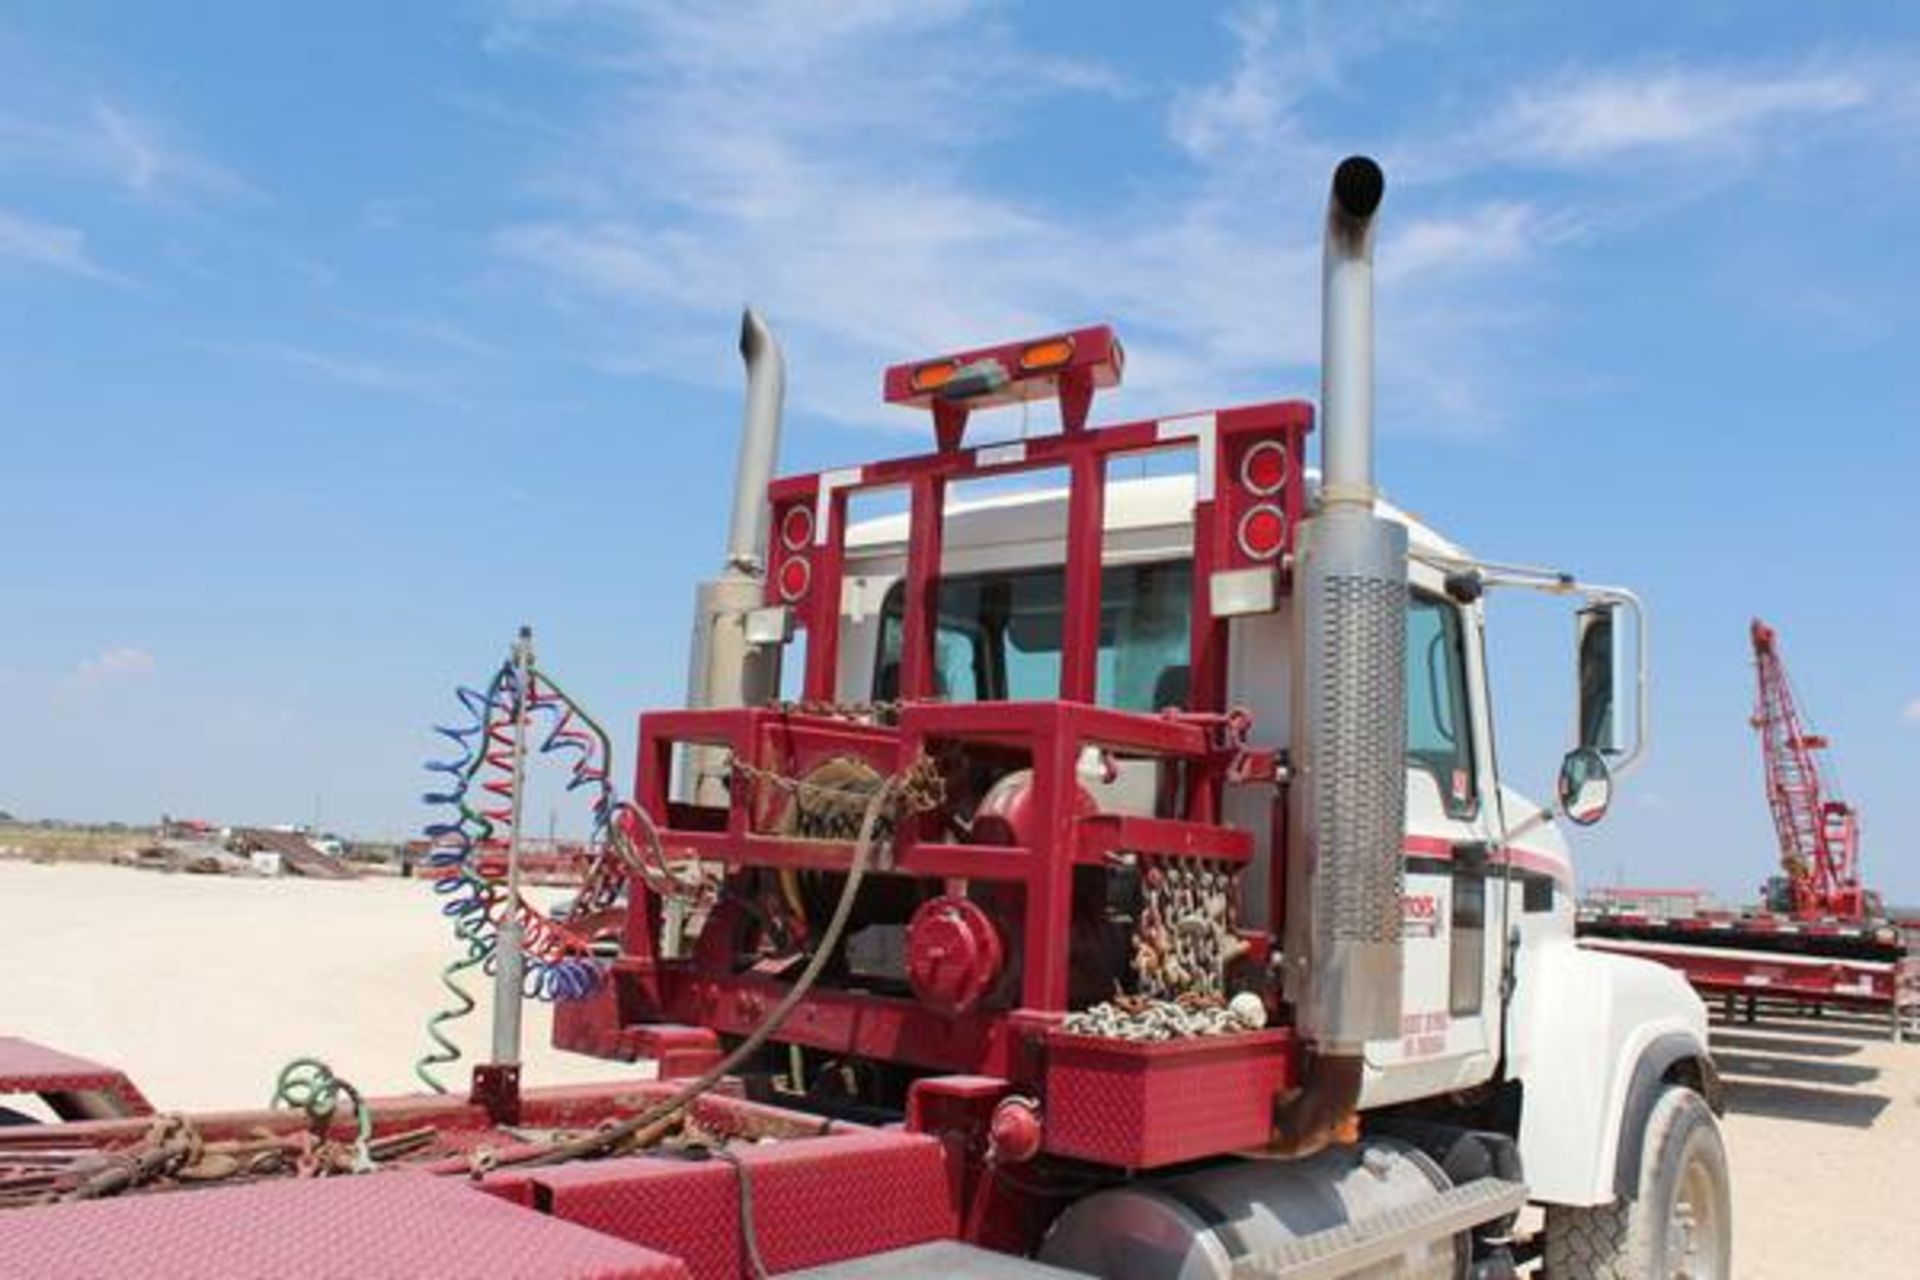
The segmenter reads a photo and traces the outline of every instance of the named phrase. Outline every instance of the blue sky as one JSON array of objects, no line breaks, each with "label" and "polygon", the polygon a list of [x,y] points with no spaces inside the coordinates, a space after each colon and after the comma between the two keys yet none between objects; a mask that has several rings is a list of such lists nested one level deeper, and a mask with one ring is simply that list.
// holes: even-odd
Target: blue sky
[{"label": "blue sky", "polygon": [[[1920,20],[1902,6],[1449,5],[757,4],[143,5],[26,2],[0,19],[0,806],[30,815],[146,819],[163,809],[248,821],[322,819],[370,835],[416,826],[425,728],[530,620],[548,661],[630,745],[635,712],[679,698],[690,590],[718,561],[738,411],[736,313],[751,300],[779,327],[792,361],[787,470],[922,449],[925,424],[878,403],[878,370],[888,361],[1108,319],[1129,342],[1129,384],[1096,411],[1116,418],[1312,392],[1317,345],[1317,223],[1329,164],[1348,150],[1379,154],[1391,176],[1380,255],[1382,474],[1394,496],[1488,557],[1551,562],[1643,590],[1656,620],[1656,755],[1580,852],[1589,879],[1703,884],[1744,896],[1773,857],[1749,712],[1748,616],[1769,618],[1863,814],[1868,875],[1894,896],[1920,900],[1920,609],[1913,588],[1920,323]],[[1538,791],[1568,726],[1567,620],[1557,609],[1500,600],[1495,645],[1504,766]]]}]

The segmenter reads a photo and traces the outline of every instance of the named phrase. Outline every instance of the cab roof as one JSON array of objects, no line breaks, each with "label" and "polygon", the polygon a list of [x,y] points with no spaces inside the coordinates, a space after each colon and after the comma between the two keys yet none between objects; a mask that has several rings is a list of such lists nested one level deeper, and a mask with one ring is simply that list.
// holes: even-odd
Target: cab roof
[{"label": "cab roof", "polygon": [[[949,501],[946,546],[967,549],[1059,539],[1063,535],[1068,494],[1065,486],[1053,485]],[[1191,475],[1179,474],[1111,480],[1105,500],[1105,526],[1109,532],[1181,530],[1190,525],[1195,481]],[[849,523],[846,544],[849,555],[868,557],[900,552],[908,539],[908,514],[903,510]],[[1466,559],[1468,553],[1413,514],[1379,498],[1375,508],[1381,516],[1406,527],[1412,549],[1448,558]],[[1309,509],[1317,505],[1319,472],[1307,471]]]}]

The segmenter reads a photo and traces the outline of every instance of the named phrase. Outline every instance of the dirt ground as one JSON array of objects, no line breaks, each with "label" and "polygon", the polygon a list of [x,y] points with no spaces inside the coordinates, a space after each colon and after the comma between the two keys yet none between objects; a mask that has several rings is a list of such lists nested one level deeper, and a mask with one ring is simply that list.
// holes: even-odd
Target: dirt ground
[{"label": "dirt ground", "polygon": [[[422,1024],[444,995],[435,976],[454,948],[429,888],[419,882],[379,879],[340,883],[166,875],[98,865],[44,865],[0,861],[0,1034],[21,1035],[122,1065],[162,1109],[264,1104],[278,1069],[296,1055],[317,1055],[369,1093],[413,1090],[412,1063],[426,1045]],[[1883,1024],[1833,1017],[1715,1025],[1716,1047],[1731,1099],[1725,1127],[1735,1182],[1736,1274],[1744,1280],[1799,1280],[1820,1275],[1872,1280],[1920,1275],[1920,1214],[1913,1209],[1913,1188],[1920,1183],[1920,1044],[1893,1045]],[[640,1075],[642,1070],[557,1053],[547,1047],[548,1011],[533,1005],[526,1020],[526,1072],[532,1084]],[[470,1059],[488,1035],[485,1001],[455,1032]]]},{"label": "dirt ground", "polygon": [[[427,1047],[424,1019],[448,1000],[437,973],[458,951],[434,894],[425,882],[384,878],[334,882],[167,874],[94,864],[0,863],[0,1034],[19,1035],[122,1066],[158,1108],[198,1109],[265,1104],[280,1068],[296,1056],[318,1056],[367,1093],[417,1090],[412,1064]],[[549,1008],[529,1003],[525,1015],[525,1075],[530,1083],[560,1083],[638,1074],[636,1068],[556,1052],[548,1046]],[[482,1005],[449,1029],[470,1063],[489,1043],[490,979],[474,976],[467,983]],[[465,1063],[441,1076],[458,1089],[466,1077]]]},{"label": "dirt ground", "polygon": [[1714,1021],[1714,1049],[1729,1092],[1725,1132],[1734,1180],[1736,1274],[1743,1280],[1800,1280],[1824,1275],[1862,1280],[1903,1280],[1920,1274],[1920,1216],[1913,1197],[1920,1180],[1920,1042],[1891,1043],[1885,1021],[1830,1014],[1820,1019],[1763,1015],[1754,1023]]}]

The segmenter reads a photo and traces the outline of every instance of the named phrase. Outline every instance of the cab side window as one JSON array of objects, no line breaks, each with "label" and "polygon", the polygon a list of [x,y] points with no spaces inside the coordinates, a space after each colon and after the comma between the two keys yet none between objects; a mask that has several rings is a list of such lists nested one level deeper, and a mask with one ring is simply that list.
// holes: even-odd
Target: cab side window
[{"label": "cab side window", "polygon": [[1450,817],[1469,818],[1476,812],[1478,793],[1467,688],[1464,631],[1459,609],[1440,598],[1416,591],[1411,597],[1408,618],[1406,662],[1407,712],[1407,753],[1409,766],[1424,770],[1433,777]]}]

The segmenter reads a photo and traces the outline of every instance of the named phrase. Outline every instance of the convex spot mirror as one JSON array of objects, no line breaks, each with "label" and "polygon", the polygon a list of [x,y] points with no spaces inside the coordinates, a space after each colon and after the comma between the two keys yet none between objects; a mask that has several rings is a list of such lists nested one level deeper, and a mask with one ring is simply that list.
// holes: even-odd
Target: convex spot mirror
[{"label": "convex spot mirror", "polygon": [[1564,757],[1558,778],[1557,791],[1560,808],[1570,821],[1580,826],[1591,826],[1603,818],[1610,807],[1613,789],[1612,774],[1601,752],[1593,747],[1577,747]]}]

